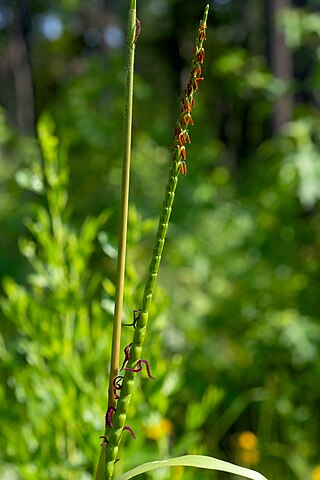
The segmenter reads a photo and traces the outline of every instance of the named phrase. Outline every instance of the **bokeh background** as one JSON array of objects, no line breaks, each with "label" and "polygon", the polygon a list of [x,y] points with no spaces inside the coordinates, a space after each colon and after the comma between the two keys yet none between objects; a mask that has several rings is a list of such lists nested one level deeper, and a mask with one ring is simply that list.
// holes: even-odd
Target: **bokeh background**
[{"label": "bokeh background", "polygon": [[[318,0],[211,0],[204,77],[197,94],[187,156],[188,175],[180,181],[154,300],[144,352],[157,382],[139,376],[128,420],[137,437],[135,442],[125,433],[116,471],[120,472],[145,461],[189,453],[213,455],[260,471],[271,480],[320,480],[319,284],[320,278],[320,8]],[[0,5],[0,272],[1,278],[0,323],[0,477],[4,480],[32,479],[86,480],[91,479],[99,456],[99,436],[103,431],[114,292],[122,152],[122,119],[126,56],[125,43],[128,1],[92,0],[1,0]],[[142,31],[137,43],[132,170],[125,310],[125,320],[131,320],[133,310],[139,307],[170,161],[170,141],[190,63],[194,34],[206,2],[187,0],[137,0]],[[147,479],[226,479],[232,476],[178,468],[146,475]],[[130,328],[124,330],[123,347],[129,342]],[[42,139],[42,154],[37,137]]]}]

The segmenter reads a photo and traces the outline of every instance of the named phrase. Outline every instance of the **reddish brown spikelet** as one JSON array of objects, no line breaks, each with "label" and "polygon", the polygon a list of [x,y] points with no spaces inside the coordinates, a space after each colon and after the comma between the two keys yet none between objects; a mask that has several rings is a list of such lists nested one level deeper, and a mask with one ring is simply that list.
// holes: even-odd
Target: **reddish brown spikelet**
[{"label": "reddish brown spikelet", "polygon": [[184,132],[182,131],[179,135],[179,142],[180,146],[183,146],[186,142],[186,137]]},{"label": "reddish brown spikelet", "polygon": [[188,113],[191,112],[192,108],[192,107],[189,100],[187,99],[185,103],[185,109]]},{"label": "reddish brown spikelet", "polygon": [[207,36],[206,38],[206,26],[202,25],[200,25],[199,30],[199,40],[202,41],[206,40]]},{"label": "reddish brown spikelet", "polygon": [[203,64],[205,56],[204,48],[202,47],[199,51],[197,55],[197,60],[202,64]]},{"label": "reddish brown spikelet", "polygon": [[186,163],[183,159],[180,164],[180,171],[185,177],[187,173],[187,168]]}]

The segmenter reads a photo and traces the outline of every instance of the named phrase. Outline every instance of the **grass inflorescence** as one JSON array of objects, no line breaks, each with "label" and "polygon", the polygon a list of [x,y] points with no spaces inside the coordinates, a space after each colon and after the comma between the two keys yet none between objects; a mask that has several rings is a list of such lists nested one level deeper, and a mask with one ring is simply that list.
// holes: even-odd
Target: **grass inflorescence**
[{"label": "grass inflorescence", "polygon": [[[102,457],[104,457],[103,476],[97,478],[112,479],[120,442],[123,431],[127,430],[135,437],[129,425],[126,425],[126,417],[133,389],[135,376],[145,367],[149,378],[155,380],[151,373],[151,368],[147,360],[141,358],[154,288],[158,273],[175,195],[179,174],[186,174],[186,144],[190,143],[189,126],[193,124],[191,112],[195,104],[194,96],[199,87],[199,83],[203,81],[202,72],[202,65],[205,57],[204,46],[209,6],[207,6],[204,15],[197,30],[189,78],[185,89],[180,96],[180,113],[174,129],[172,144],[172,160],[157,232],[155,244],[144,290],[141,308],[134,311],[134,319],[131,325],[134,329],[132,342],[125,348],[122,366],[119,375],[117,370],[110,380],[108,409],[106,414],[105,431],[102,440]],[[140,21],[136,28],[136,36],[140,28]],[[101,460],[99,464],[101,472]]]}]

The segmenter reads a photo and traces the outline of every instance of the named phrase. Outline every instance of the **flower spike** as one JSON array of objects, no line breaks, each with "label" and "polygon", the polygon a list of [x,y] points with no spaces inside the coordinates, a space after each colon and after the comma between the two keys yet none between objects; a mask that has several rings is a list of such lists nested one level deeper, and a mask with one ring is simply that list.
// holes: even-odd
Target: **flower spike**
[{"label": "flower spike", "polygon": [[[185,146],[186,142],[191,143],[190,137],[187,128],[189,124],[192,125],[194,124],[191,114],[192,109],[194,106],[194,95],[199,87],[199,83],[205,79],[202,75],[202,66],[204,59],[204,51],[203,44],[206,39],[206,19],[208,12],[208,7],[207,7],[204,18],[198,29],[191,67],[190,76],[186,88],[180,97],[180,115],[175,127],[172,144],[173,152],[173,161],[179,163],[179,170],[185,176],[187,172],[186,159],[187,158]],[[178,157],[175,152],[178,151]]]},{"label": "flower spike", "polygon": [[[187,146],[190,142],[189,127],[194,124],[192,116],[195,103],[194,98],[203,78],[202,67],[205,56],[203,43],[206,39],[206,28],[209,5],[206,6],[202,22],[197,31],[189,78],[185,88],[180,97],[179,106],[179,115],[175,125],[171,144],[172,150],[172,161],[170,167],[169,179],[167,184],[152,256],[148,271],[140,310],[134,311],[133,322],[129,325],[134,327],[132,345],[127,346],[124,353],[125,357],[122,367],[125,376],[117,375],[112,381],[114,399],[116,400],[116,413],[110,410],[107,415],[107,422],[105,434],[111,443],[108,448],[103,449],[102,454],[106,456],[101,462],[104,480],[111,480],[114,476],[114,464],[117,458],[121,433],[127,429],[133,437],[134,434],[126,423],[126,418],[136,374],[142,370],[144,365],[149,378],[156,379],[152,376],[149,363],[141,357],[153,294],[165,243],[167,231],[175,196],[179,175],[187,173],[187,167],[186,160],[188,156]],[[131,23],[130,38],[139,32],[138,24]],[[134,42],[138,39],[136,35]],[[134,5],[135,0],[131,0]]]}]

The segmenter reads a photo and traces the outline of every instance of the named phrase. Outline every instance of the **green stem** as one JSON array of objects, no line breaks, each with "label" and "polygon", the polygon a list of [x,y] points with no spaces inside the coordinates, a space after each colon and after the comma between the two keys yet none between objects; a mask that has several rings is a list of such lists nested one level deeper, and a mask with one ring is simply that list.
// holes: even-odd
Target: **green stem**
[{"label": "green stem", "polygon": [[[118,375],[120,351],[121,330],[123,306],[126,252],[128,212],[131,151],[132,121],[133,88],[134,70],[135,42],[136,22],[136,0],[130,0],[130,6],[128,24],[128,56],[127,75],[125,93],[124,130],[124,146],[123,157],[121,207],[118,250],[116,289],[115,305],[113,326],[112,345],[109,382],[108,395],[108,408],[116,405],[113,393],[113,379]],[[95,478],[99,480],[110,478],[105,472],[106,452],[105,444],[102,446],[100,456]]]},{"label": "green stem", "polygon": [[[197,33],[189,80],[187,86],[180,99],[180,115],[176,123],[172,145],[173,157],[169,173],[169,179],[167,184],[157,232],[155,244],[143,295],[141,313],[137,321],[130,352],[130,358],[125,368],[136,369],[137,363],[141,358],[142,347],[144,342],[154,287],[158,273],[167,231],[180,171],[186,173],[186,152],[185,145],[189,137],[188,128],[189,124],[193,124],[191,114],[194,103],[194,94],[198,88],[198,83],[202,80],[201,73],[201,68],[204,58],[203,44],[206,37],[205,32],[209,5],[205,10],[204,16]],[[112,479],[114,472],[114,462],[116,461],[120,442],[133,389],[136,372],[125,369],[122,382],[122,387],[114,415],[112,419],[113,427],[106,425],[105,435],[108,440],[108,445],[103,445],[102,449],[106,457],[106,462],[103,479]],[[114,376],[109,379],[113,381]]]},{"label": "green stem", "polygon": [[124,148],[123,159],[122,182],[122,194],[118,251],[117,277],[116,284],[116,292],[114,316],[111,359],[109,383],[109,395],[108,406],[115,406],[112,381],[118,373],[120,350],[122,316],[123,304],[126,254],[127,227],[128,213],[129,189],[131,149],[132,117],[133,91],[134,67],[134,60],[135,50],[134,37],[136,25],[136,19],[135,0],[131,0],[131,4],[135,7],[130,9],[128,27],[128,45],[129,49],[125,98],[124,127]]}]

